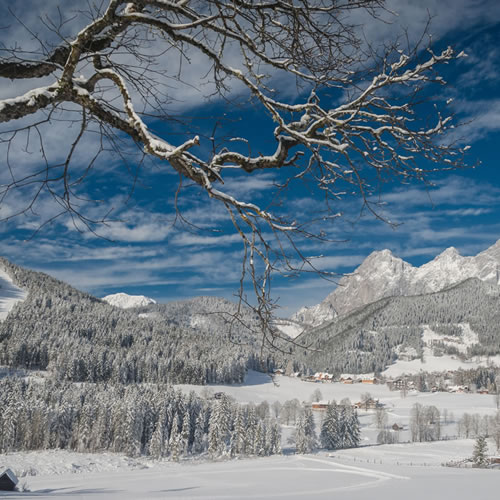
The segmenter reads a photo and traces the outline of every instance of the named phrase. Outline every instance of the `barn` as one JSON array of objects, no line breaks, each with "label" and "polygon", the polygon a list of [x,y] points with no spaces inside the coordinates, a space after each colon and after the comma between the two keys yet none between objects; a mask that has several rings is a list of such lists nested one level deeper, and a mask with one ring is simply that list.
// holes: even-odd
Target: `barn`
[{"label": "barn", "polygon": [[0,472],[0,491],[13,491],[18,483],[18,479],[12,471],[11,469],[6,469]]}]

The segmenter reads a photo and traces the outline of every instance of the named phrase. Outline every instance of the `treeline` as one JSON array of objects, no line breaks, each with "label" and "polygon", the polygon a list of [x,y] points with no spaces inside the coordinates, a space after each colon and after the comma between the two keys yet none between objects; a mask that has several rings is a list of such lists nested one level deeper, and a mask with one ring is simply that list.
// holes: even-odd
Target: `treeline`
[{"label": "treeline", "polygon": [[[260,355],[258,333],[233,324],[232,333],[225,329],[211,331],[201,328],[190,328],[176,317],[169,319],[161,315],[143,318],[135,312],[113,307],[44,274],[22,269],[2,259],[0,261],[21,288],[30,291],[25,301],[15,306],[5,321],[0,324],[0,364],[15,368],[50,370],[59,380],[96,382],[133,383],[238,383],[242,382],[248,368],[260,370],[273,369],[271,357],[263,360]],[[238,342],[232,341],[235,335],[239,338]]]},{"label": "treeline", "polygon": [[101,384],[76,384],[47,381],[43,383],[6,378],[0,381],[0,452],[42,449],[67,449],[82,452],[101,452],[105,451],[122,452],[131,456],[148,455],[155,457],[169,457],[174,460],[180,457],[208,453],[212,456],[231,455],[269,455],[281,452],[281,430],[277,420],[259,413],[253,405],[241,406],[224,396],[219,399],[203,399],[192,393],[186,395],[167,386],[141,386],[137,385],[121,386]]},{"label": "treeline", "polygon": [[308,453],[321,446],[329,450],[358,447],[360,439],[360,426],[357,412],[348,404],[330,404],[322,421],[318,440],[315,421],[310,407],[291,401],[281,404],[276,402],[271,406],[265,401],[257,405],[251,404],[245,405],[237,404],[225,394],[200,398],[193,391],[187,395],[168,386],[142,385],[78,384],[47,380],[43,383],[8,377],[0,380],[0,453],[27,450],[50,449],[66,449],[81,452],[120,452],[133,456],[167,457],[173,460],[204,454],[211,457],[263,456],[281,453],[281,422],[294,425],[290,444],[294,444],[298,453]]}]

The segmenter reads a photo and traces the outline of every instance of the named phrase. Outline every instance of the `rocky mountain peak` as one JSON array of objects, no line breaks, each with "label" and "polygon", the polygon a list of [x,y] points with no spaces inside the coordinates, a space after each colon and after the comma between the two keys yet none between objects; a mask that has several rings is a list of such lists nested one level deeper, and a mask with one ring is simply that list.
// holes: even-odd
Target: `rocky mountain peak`
[{"label": "rocky mountain peak", "polygon": [[344,315],[358,308],[385,297],[414,295],[435,292],[472,277],[478,278],[489,283],[500,284],[500,239],[493,246],[473,257],[463,257],[455,247],[449,247],[428,263],[415,267],[396,256],[389,249],[372,252],[354,272],[343,277],[336,289],[326,297],[324,301],[317,305],[299,310],[291,319],[316,326],[339,315]]},{"label": "rocky mountain peak", "polygon": [[458,250],[453,246],[446,249],[433,260],[444,259],[456,259],[461,257],[460,252],[459,254]]}]

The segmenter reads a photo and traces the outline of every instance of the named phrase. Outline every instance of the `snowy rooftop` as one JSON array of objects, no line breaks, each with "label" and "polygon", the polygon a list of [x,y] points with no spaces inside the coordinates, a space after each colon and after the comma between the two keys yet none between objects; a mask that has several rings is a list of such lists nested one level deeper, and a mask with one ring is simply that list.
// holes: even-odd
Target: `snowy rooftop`
[{"label": "snowy rooftop", "polygon": [[11,469],[7,468],[8,469],[2,469],[0,466],[0,478],[4,476],[7,476],[12,482],[15,486],[18,482],[18,480],[16,476]]}]

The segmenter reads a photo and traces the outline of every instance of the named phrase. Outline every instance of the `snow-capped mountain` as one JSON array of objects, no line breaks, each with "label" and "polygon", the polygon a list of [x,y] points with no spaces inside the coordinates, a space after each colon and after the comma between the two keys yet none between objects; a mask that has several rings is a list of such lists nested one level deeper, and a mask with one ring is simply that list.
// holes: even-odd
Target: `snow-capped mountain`
[{"label": "snow-capped mountain", "polygon": [[385,297],[414,295],[439,291],[449,286],[473,277],[496,285],[500,284],[500,239],[491,247],[475,256],[464,257],[453,247],[448,248],[431,261],[419,267],[415,267],[392,254],[390,250],[377,251],[370,254],[358,268],[351,274],[344,276],[336,289],[317,305],[300,309],[291,319],[314,326],[319,325],[339,315],[344,315],[357,308]]},{"label": "snow-capped mountain", "polygon": [[141,295],[129,295],[125,293],[119,293],[108,295],[101,299],[105,301],[111,305],[125,309],[137,307],[141,307],[152,304],[156,304],[156,301],[154,299]]}]

